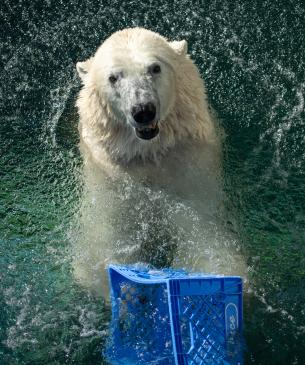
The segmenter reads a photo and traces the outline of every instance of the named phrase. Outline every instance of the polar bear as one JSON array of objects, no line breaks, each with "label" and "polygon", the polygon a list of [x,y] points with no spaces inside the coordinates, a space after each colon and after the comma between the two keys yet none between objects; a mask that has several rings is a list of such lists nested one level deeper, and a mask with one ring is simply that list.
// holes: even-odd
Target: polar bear
[{"label": "polar bear", "polygon": [[159,267],[172,265],[189,269],[222,273],[239,273],[238,264],[241,260],[236,248],[236,239],[223,229],[221,216],[223,196],[221,178],[221,158],[219,133],[208,107],[203,83],[196,67],[187,53],[187,41],[169,41],[160,35],[142,28],[131,28],[116,32],[100,46],[94,56],[84,62],[77,62],[77,70],[83,84],[76,103],[79,113],[79,125],[81,148],[84,158],[84,188],[80,211],[77,219],[78,229],[74,230],[74,242],[73,265],[76,278],[82,283],[98,290],[106,285],[104,270],[108,262],[130,263],[143,262]]}]

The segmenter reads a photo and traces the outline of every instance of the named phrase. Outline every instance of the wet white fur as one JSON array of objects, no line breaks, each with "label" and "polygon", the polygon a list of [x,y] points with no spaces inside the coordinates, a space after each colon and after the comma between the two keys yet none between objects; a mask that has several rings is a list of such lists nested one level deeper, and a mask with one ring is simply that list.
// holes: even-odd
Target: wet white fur
[{"label": "wet white fur", "polygon": [[[99,163],[106,159],[126,163],[136,158],[159,160],[169,150],[181,142],[190,139],[204,140],[208,143],[215,143],[214,127],[209,114],[203,84],[197,69],[186,52],[186,42],[169,42],[159,35],[150,31],[138,28],[120,31],[114,34],[103,43],[92,58],[77,65],[84,84],[77,101],[80,117],[80,131],[82,139],[89,147],[93,156]],[[121,102],[126,103],[132,90],[128,89],[118,99],[108,79],[109,75],[116,69],[123,69],[125,77],[130,77],[143,74],[147,66],[158,59],[165,60],[161,62],[162,72],[156,87],[161,104],[160,117],[160,133],[158,137],[148,141],[144,141],[137,138],[134,131],[122,113],[118,113],[117,109],[123,109],[125,116],[127,112]],[[121,106],[114,110],[116,105]]]},{"label": "wet white fur", "polygon": [[[203,83],[195,66],[187,54],[187,45],[185,41],[169,42],[159,35],[144,29],[134,28],[116,32],[102,44],[94,56],[87,61],[78,63],[77,68],[83,83],[77,102],[80,117],[79,126],[84,162],[84,191],[79,215],[77,219],[78,227],[74,233],[74,274],[80,282],[100,291],[101,282],[107,283],[103,271],[108,262],[134,262],[136,254],[152,231],[160,229],[156,243],[172,239],[177,244],[172,264],[201,271],[240,274],[244,269],[235,238],[223,229],[219,215],[222,208],[221,166],[220,145],[213,120],[209,113]],[[137,138],[129,118],[130,99],[128,95],[133,93],[134,78],[144,78],[147,67],[156,60],[161,61],[162,72],[159,79],[152,82],[160,102],[159,136],[147,141]],[[118,97],[108,78],[114,70],[123,71],[125,80]],[[164,248],[156,248],[156,255]],[[165,230],[167,234],[163,241],[162,234]]]}]

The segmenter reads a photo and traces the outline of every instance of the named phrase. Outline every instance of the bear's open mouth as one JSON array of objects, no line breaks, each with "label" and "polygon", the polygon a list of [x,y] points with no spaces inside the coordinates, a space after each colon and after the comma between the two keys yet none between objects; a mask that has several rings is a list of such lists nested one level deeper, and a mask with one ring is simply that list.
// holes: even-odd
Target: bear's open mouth
[{"label": "bear's open mouth", "polygon": [[142,128],[135,128],[136,134],[139,138],[147,140],[151,139],[158,135],[159,131],[158,122],[154,122]]}]

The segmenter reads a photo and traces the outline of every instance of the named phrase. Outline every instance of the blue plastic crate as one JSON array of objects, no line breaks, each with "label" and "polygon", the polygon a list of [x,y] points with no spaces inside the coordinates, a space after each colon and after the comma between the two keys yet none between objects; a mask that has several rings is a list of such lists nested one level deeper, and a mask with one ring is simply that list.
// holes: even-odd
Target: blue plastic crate
[{"label": "blue plastic crate", "polygon": [[111,364],[122,365],[146,365],[150,364],[159,365],[242,365],[242,281],[240,277],[230,277],[200,274],[189,274],[182,270],[165,269],[158,271],[140,266],[124,266],[110,265],[108,269],[111,291],[112,313],[111,331],[112,335],[106,351],[106,357]]}]

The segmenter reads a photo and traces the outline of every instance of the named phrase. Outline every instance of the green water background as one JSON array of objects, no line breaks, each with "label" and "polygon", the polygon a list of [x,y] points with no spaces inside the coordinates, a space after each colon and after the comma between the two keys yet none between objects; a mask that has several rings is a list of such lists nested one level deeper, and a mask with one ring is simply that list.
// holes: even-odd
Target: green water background
[{"label": "green water background", "polygon": [[244,256],[249,268],[250,289],[245,298],[245,364],[305,364],[305,184],[305,119],[304,104],[305,82],[305,4],[301,1],[228,1],[99,1],[3,1],[0,5],[1,28],[0,147],[0,365],[27,364],[102,364],[100,352],[106,338],[108,314],[103,308],[99,300],[73,282],[69,258],[69,233],[82,189],[80,176],[81,160],[78,149],[77,116],[74,103],[79,86],[75,70],[75,63],[90,56],[103,39],[118,29],[131,26],[144,26],[173,39],[187,39],[190,53],[205,80],[210,103],[216,111],[227,136],[224,146],[224,173],[227,196],[228,226],[239,235]]}]

